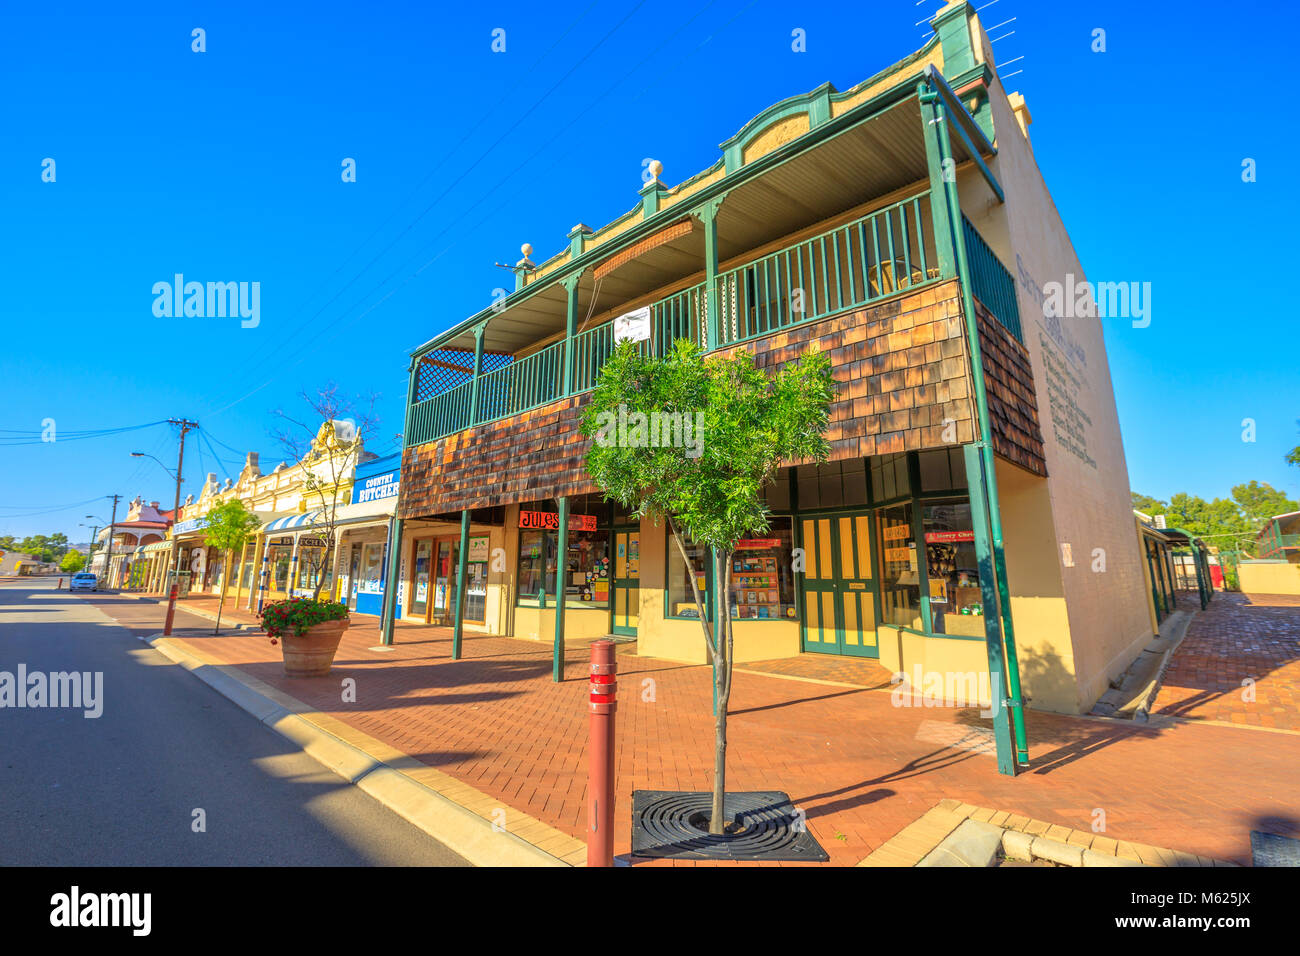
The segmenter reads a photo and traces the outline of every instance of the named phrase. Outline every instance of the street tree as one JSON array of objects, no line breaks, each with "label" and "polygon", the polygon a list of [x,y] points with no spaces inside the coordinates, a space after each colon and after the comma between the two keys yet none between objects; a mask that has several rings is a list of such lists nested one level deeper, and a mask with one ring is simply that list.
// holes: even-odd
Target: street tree
[{"label": "street tree", "polygon": [[[622,342],[602,369],[581,423],[582,433],[594,440],[585,459],[589,475],[606,496],[633,510],[633,516],[665,521],[688,568],[687,540],[711,551],[717,628],[710,629],[708,610],[693,573],[688,574],[709,659],[714,663],[715,761],[710,833],[726,833],[725,800],[727,720],[734,657],[729,592],[733,554],[741,538],[762,534],[771,527],[763,490],[783,463],[825,461],[830,451],[825,433],[834,389],[828,356],[814,351],[771,376],[756,367],[752,353],[742,349],[729,356],[705,355],[696,344],[681,339],[664,358],[646,357],[635,343]],[[680,439],[664,441],[664,428]]]},{"label": "street tree", "polygon": [[68,550],[60,563],[61,570],[68,573],[75,573],[80,571],[85,565],[85,557],[81,553],[74,550]]},{"label": "street tree", "polygon": [[313,392],[301,391],[300,398],[312,414],[303,421],[278,408],[273,414],[285,424],[271,435],[283,449],[302,466],[304,499],[319,512],[318,526],[323,534],[325,546],[318,559],[313,555],[307,560],[320,563],[310,567],[316,579],[312,600],[318,600],[335,558],[336,530],[342,487],[363,460],[365,442],[375,434],[380,420],[375,410],[378,394],[351,398],[340,393],[338,386],[331,382]]},{"label": "street tree", "polygon": [[206,514],[205,536],[207,545],[225,554],[225,558],[216,623],[213,634],[218,634],[229,578],[234,569],[233,555],[242,553],[249,537],[255,533],[260,526],[260,521],[238,498],[233,498],[213,508]]}]

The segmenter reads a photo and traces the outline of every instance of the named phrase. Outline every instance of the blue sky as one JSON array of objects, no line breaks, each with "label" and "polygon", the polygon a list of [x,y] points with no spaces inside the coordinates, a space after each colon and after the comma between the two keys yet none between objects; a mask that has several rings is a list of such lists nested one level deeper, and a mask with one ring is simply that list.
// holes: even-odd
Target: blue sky
[{"label": "blue sky", "polygon": [[[244,450],[259,450],[265,471],[285,456],[270,437],[273,409],[302,410],[296,393],[334,380],[347,393],[379,392],[382,423],[372,450],[389,452],[401,427],[408,350],[484,305],[514,277],[492,263],[514,261],[526,240],[542,259],[561,249],[574,222],[602,225],[636,204],[643,158],[658,158],[671,185],[715,161],[720,143],[766,105],[829,80],[843,90],[919,47],[938,2],[808,3],[720,0],[704,5],[579,0],[573,5],[138,3],[126,14],[94,4],[8,5],[0,22],[0,77],[8,94],[1,105],[0,197],[5,213],[1,436],[40,431],[46,418],[64,435],[189,416],[215,444],[187,443],[187,492],[196,491],[204,473],[236,474]],[[1045,4],[998,0],[980,14],[996,38],[995,53],[1029,100],[1035,150],[1089,278],[1152,281],[1153,324],[1144,330],[1110,322],[1108,347],[1133,489],[1165,497],[1181,489],[1209,497],[1258,478],[1300,496],[1300,473],[1281,457],[1300,440],[1295,327],[1282,279],[1295,265],[1294,135],[1264,69],[1263,36],[1288,12],[1281,4]],[[83,514],[108,517],[107,494],[172,500],[171,479],[135,449],[175,462],[174,432],[157,427],[89,439],[0,445],[0,533],[63,532],[84,541]],[[260,325],[242,329],[237,319],[154,317],[152,286],[178,272],[193,280],[261,282]],[[1241,182],[1241,161],[1257,160],[1258,182]],[[1091,53],[1092,30],[1106,29],[1107,53]],[[356,159],[357,183],[341,182],[342,159]],[[793,29],[806,30],[807,53],[791,52]],[[191,51],[193,28],[206,30],[206,53]],[[1256,420],[1257,441],[1241,441],[1243,418]],[[506,53],[491,52],[493,29],[505,29]],[[56,182],[40,181],[44,158],[55,159]]]}]

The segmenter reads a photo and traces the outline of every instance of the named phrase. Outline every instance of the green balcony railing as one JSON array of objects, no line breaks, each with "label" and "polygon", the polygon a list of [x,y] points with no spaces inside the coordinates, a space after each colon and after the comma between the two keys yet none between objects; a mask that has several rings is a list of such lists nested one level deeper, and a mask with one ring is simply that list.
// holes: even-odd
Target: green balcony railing
[{"label": "green balcony railing", "polygon": [[967,218],[962,215],[963,235],[974,294],[1006,329],[1019,341],[1023,342],[1014,278]]},{"label": "green balcony railing", "polygon": [[412,436],[420,436],[420,442],[430,441],[470,426],[470,413],[474,382],[470,380],[412,406],[411,428]]},{"label": "green balcony railing", "polygon": [[563,393],[563,373],[564,341],[553,344],[535,353],[482,376],[478,419],[475,424],[513,415],[561,397]]},{"label": "green balcony railing", "polygon": [[[928,192],[924,192],[718,275],[719,343],[710,343],[706,282],[684,289],[651,304],[651,335],[642,350],[658,356],[666,355],[676,340],[684,338],[707,348],[729,345],[803,322],[818,320],[944,279],[934,242]],[[565,343],[561,341],[480,376],[478,414],[470,421],[474,383],[466,382],[413,405],[408,446],[432,441],[468,427],[513,415],[564,397]],[[572,395],[591,390],[615,346],[613,321],[577,333],[572,340]],[[1011,279],[967,222],[967,248],[976,247],[976,294],[1005,323],[1005,300],[980,293],[1001,275],[1008,283]],[[1014,287],[1008,303],[1014,308]]]},{"label": "green balcony railing", "polygon": [[800,322],[820,319],[941,278],[930,225],[929,192],[902,201],[837,228],[718,275],[721,345],[763,335]]}]

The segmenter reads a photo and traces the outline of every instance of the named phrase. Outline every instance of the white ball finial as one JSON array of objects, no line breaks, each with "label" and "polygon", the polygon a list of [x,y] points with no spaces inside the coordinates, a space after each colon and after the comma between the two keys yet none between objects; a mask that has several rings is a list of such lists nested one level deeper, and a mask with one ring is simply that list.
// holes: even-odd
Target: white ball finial
[{"label": "white ball finial", "polygon": [[524,243],[521,247],[522,254],[526,257],[530,256],[534,248],[528,243]]},{"label": "white ball finial", "polygon": [[657,160],[652,160],[649,165],[649,170],[653,177],[657,180],[660,176],[663,170],[663,163]]}]

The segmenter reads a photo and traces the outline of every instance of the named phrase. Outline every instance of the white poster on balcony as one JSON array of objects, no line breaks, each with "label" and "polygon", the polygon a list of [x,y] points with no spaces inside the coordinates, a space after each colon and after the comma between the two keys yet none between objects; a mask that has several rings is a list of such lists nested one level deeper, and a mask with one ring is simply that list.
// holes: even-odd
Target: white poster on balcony
[{"label": "white poster on balcony", "polygon": [[644,307],[620,316],[613,321],[615,343],[626,341],[638,342],[648,340],[651,335],[651,320],[649,307]]}]

